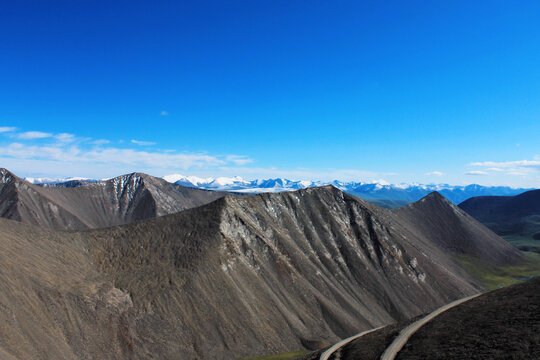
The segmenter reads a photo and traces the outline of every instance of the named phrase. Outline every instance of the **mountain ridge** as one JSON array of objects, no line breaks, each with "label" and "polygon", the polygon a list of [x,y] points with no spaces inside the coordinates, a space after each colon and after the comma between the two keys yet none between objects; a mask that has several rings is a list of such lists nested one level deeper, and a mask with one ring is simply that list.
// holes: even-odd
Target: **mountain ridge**
[{"label": "mountain ridge", "polygon": [[48,187],[38,186],[27,182],[4,169],[1,173],[0,190],[0,216],[54,229],[69,230],[78,230],[111,226],[172,213],[207,203],[225,195],[225,193],[183,187],[176,184],[171,184],[162,179],[139,173],[126,174],[105,181],[93,182],[84,182],[67,186],[60,184]]},{"label": "mountain ridge", "polygon": [[[326,182],[320,181],[291,180],[284,178],[246,180],[238,176],[233,177],[203,178],[178,174],[162,176],[166,181],[188,187],[218,191],[226,191],[240,193],[280,192],[320,186],[331,184],[346,192],[389,207],[393,207],[416,201],[433,191],[438,191],[454,203],[458,204],[471,197],[486,195],[500,195],[509,196],[518,194],[531,189],[502,186],[484,186],[476,184],[465,185],[433,184],[391,184],[383,180],[371,182],[359,182],[351,181],[347,182],[335,180]],[[96,182],[101,180],[94,180],[78,178],[58,179],[41,179],[27,178],[38,185],[43,186],[74,186],[87,182]]]}]

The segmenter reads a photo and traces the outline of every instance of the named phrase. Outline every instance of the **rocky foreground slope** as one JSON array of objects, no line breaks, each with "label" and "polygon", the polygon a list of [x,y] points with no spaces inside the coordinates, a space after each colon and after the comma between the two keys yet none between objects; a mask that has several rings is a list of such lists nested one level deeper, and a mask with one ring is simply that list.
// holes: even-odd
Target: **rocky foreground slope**
[{"label": "rocky foreground slope", "polygon": [[225,195],[225,193],[188,188],[144,174],[134,173],[99,182],[79,182],[77,186],[63,187],[43,187],[34,185],[19,178],[5,169],[0,169],[0,217],[52,229],[67,230],[78,230],[107,227],[173,213],[205,204]]},{"label": "rocky foreground slope", "polygon": [[[522,257],[518,251],[438,195],[427,197],[405,214],[380,208],[328,186],[278,194],[263,194],[250,197],[229,195],[203,206],[175,214],[106,229],[82,232],[55,232],[0,218],[0,354],[21,359],[43,358],[52,359],[98,358],[103,359],[232,359],[303,348],[314,349],[360,330],[408,318],[431,310],[449,301],[481,291],[483,286],[452,258],[459,252],[481,257],[497,263],[515,263]],[[446,237],[446,223],[460,224]]]},{"label": "rocky foreground slope", "polygon": [[[436,359],[520,359],[527,360],[540,358],[540,278],[534,278],[523,283],[492,291],[484,294],[449,310],[439,315],[419,329],[407,342],[397,355],[397,360]],[[340,349],[332,359],[353,360],[379,360],[386,349],[398,336],[400,332],[415,320],[411,320],[390,325],[354,340]],[[299,360],[319,360],[321,351],[300,357]]]}]

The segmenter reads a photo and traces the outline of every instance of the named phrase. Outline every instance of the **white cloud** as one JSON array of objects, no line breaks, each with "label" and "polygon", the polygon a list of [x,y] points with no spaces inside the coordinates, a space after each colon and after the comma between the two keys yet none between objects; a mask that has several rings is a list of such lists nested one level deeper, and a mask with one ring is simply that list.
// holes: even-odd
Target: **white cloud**
[{"label": "white cloud", "polygon": [[439,176],[439,177],[444,175],[444,173],[439,171],[431,171],[433,172],[429,172],[424,175],[431,176]]},{"label": "white cloud", "polygon": [[66,133],[61,133],[54,136],[54,137],[58,142],[63,143],[69,143],[74,142],[76,138],[75,137],[74,135]]},{"label": "white cloud", "polygon": [[528,175],[531,171],[526,171],[512,170],[507,172],[508,175],[520,176],[524,176]]},{"label": "white cloud", "polygon": [[157,144],[155,142],[145,141],[133,140],[132,138],[131,143],[141,146],[149,146]]},{"label": "white cloud", "polygon": [[51,133],[47,133],[38,131],[27,131],[29,132],[25,132],[18,134],[18,138],[26,140],[40,139],[52,137],[53,136]]},{"label": "white cloud", "polygon": [[497,162],[490,161],[480,162],[474,162],[469,165],[475,166],[486,167],[509,168],[525,167],[538,168],[540,169],[540,160],[521,160],[517,161]]},{"label": "white cloud", "polygon": [[[59,134],[50,136],[51,143],[43,144],[35,142],[18,141],[0,145],[0,160],[4,167],[10,167],[26,176],[39,173],[44,176],[52,177],[59,176],[78,176],[98,178],[136,171],[146,172],[157,175],[169,172],[184,171],[191,169],[216,172],[219,166],[230,166],[232,170],[238,166],[253,161],[244,155],[214,155],[203,153],[179,153],[175,151],[157,151],[142,150],[135,148],[122,148],[109,145],[107,140],[82,139],[70,134]],[[101,146],[93,146],[97,144]]]},{"label": "white cloud", "polygon": [[478,162],[474,162],[470,164],[471,166],[482,167],[485,169],[479,172],[485,173],[484,175],[497,173],[503,175],[522,176],[524,177],[530,174],[536,173],[540,171],[540,159],[535,158],[535,160],[520,160],[516,161],[496,162],[492,161]]},{"label": "white cloud", "polygon": [[109,140],[103,139],[97,139],[99,140],[94,140],[90,142],[91,144],[96,145],[102,145],[109,144],[110,142]]},{"label": "white cloud", "polygon": [[487,168],[486,171],[499,172],[504,172],[505,170],[501,168],[493,167],[489,168]]},{"label": "white cloud", "polygon": [[160,112],[161,117],[162,116],[167,116],[169,113],[167,111],[163,110]]},{"label": "white cloud", "polygon": [[484,171],[476,170],[472,170],[474,171],[469,171],[464,174],[467,175],[471,175],[478,176],[489,175],[489,173]]},{"label": "white cloud", "polygon": [[0,152],[5,156],[17,158],[26,158],[41,159],[70,162],[95,163],[114,165],[129,165],[145,167],[151,166],[154,167],[186,169],[192,167],[199,167],[204,165],[208,165],[212,166],[226,164],[226,162],[214,156],[202,154],[175,154],[155,152],[139,151],[132,149],[111,148],[84,150],[76,146],[61,146],[57,145],[49,146],[30,146],[19,143],[12,143],[5,147],[0,148]]},{"label": "white cloud", "polygon": [[231,162],[237,165],[244,165],[253,162],[253,160],[245,156],[233,155],[228,155],[225,159],[229,162]]},{"label": "white cloud", "polygon": [[16,130],[16,128],[14,127],[0,127],[0,133],[8,132],[12,132]]}]

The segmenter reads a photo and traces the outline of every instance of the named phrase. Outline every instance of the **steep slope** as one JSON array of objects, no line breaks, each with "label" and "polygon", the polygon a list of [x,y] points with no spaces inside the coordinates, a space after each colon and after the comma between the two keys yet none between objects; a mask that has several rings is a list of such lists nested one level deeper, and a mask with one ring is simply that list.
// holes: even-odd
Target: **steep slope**
[{"label": "steep slope", "polygon": [[458,205],[459,207],[501,236],[523,250],[535,251],[540,253],[540,190],[532,190],[516,196],[484,196],[471,198]]},{"label": "steep slope", "polygon": [[460,255],[466,255],[495,264],[507,264],[521,257],[521,253],[516,249],[472,217],[435,191],[419,201],[404,207],[392,210],[399,218],[403,226],[407,228],[419,238],[428,239],[430,243],[434,244],[455,256]]},{"label": "steep slope", "polygon": [[78,183],[77,186],[53,187],[42,187],[31,184],[15,176],[5,169],[0,169],[0,216],[6,218],[53,229],[78,230],[111,226],[173,213],[189,208],[208,203],[224,195],[223,193],[182,187],[148,175],[136,173],[121,176],[107,181]]},{"label": "steep slope", "polygon": [[[303,348],[312,349],[364,329],[418,315],[450,301],[480,291],[481,285],[455,262],[442,244],[451,241],[440,237],[435,243],[409,226],[393,212],[375,206],[328,186],[287,193],[223,197],[212,203],[175,214],[112,228],[76,233],[47,231],[5,220],[0,221],[3,271],[0,281],[0,302],[6,320],[0,338],[0,350],[20,358],[36,358],[38,353],[45,359],[79,358],[128,359],[149,358],[230,359]],[[487,248],[498,238],[480,237]],[[519,255],[509,249],[508,261]],[[32,326],[31,316],[39,313]]]},{"label": "steep slope", "polygon": [[10,220],[0,218],[0,359],[112,359],[122,350],[118,348],[124,329],[122,322],[122,314],[132,306],[129,296],[114,287],[92,264],[86,244],[82,242],[80,237],[73,233],[49,231]]}]

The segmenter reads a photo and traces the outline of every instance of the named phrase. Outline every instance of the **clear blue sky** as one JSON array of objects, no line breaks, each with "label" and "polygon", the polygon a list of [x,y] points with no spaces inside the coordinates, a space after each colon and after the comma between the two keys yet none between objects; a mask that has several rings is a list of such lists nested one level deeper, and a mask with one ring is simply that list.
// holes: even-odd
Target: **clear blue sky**
[{"label": "clear blue sky", "polygon": [[0,164],[23,176],[73,176],[106,177],[137,170],[159,176],[172,173],[206,176],[283,177],[314,180],[384,180],[392,182],[507,184],[517,186],[540,186],[540,2],[534,1],[181,1],[42,1],[2,1],[0,10]]}]

